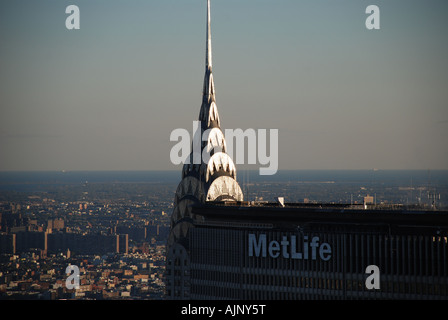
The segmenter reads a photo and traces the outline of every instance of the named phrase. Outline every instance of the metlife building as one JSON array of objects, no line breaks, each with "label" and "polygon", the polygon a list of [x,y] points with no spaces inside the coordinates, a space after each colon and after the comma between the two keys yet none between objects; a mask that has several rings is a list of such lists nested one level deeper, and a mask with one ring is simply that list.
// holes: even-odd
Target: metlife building
[{"label": "metlife building", "polygon": [[[340,299],[448,299],[448,212],[415,211],[392,209],[366,209],[349,205],[334,205],[286,204],[282,206],[275,204],[224,203],[220,202],[194,206],[191,211],[196,217],[194,225],[188,231],[188,243],[184,243],[184,256],[171,265],[170,279],[177,284],[168,293],[168,297],[184,299],[236,299],[251,300]],[[370,290],[365,284],[369,275],[365,269],[371,265],[377,266],[379,271],[379,288]]]}]

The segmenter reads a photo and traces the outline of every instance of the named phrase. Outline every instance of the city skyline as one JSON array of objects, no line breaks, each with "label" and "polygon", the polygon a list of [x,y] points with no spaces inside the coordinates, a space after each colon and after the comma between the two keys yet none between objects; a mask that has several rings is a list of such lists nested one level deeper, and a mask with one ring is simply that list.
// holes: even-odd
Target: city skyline
[{"label": "city skyline", "polygon": [[[304,169],[448,169],[447,157],[448,118],[446,85],[448,81],[448,42],[445,37],[446,25],[444,14],[448,6],[442,1],[432,0],[430,6],[420,1],[371,2],[350,0],[332,1],[212,1],[214,78],[217,90],[216,98],[223,128],[274,128],[279,130],[279,170]],[[0,78],[1,107],[0,112],[0,171],[19,170],[181,170],[170,162],[170,132],[178,127],[192,131],[191,124],[200,107],[205,54],[204,33],[204,2],[199,0],[186,2],[164,1],[101,2],[97,1],[23,2],[4,1],[0,6],[0,58],[3,63]],[[370,4],[377,4],[381,11],[381,30],[367,30],[365,9]],[[80,30],[67,30],[65,8],[72,4],[79,6],[81,19]]]}]

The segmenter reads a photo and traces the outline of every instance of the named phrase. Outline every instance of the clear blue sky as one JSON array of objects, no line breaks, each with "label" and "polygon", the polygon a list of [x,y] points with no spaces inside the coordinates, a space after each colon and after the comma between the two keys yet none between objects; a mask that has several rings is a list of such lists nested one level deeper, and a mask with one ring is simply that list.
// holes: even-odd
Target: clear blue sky
[{"label": "clear blue sky", "polygon": [[[212,27],[213,69],[217,95],[217,103],[223,128],[274,128],[279,130],[279,169],[448,169],[448,2],[444,0],[212,0]],[[169,140],[171,130],[178,128],[192,129],[192,121],[197,119],[200,107],[205,55],[206,0],[122,0],[22,1],[2,0],[0,7],[0,170],[181,170],[170,163],[169,152],[174,143]],[[65,27],[65,7],[71,4],[78,5],[81,13],[81,29],[68,31]],[[365,26],[365,8],[374,3],[380,8],[381,29],[369,31]]]}]

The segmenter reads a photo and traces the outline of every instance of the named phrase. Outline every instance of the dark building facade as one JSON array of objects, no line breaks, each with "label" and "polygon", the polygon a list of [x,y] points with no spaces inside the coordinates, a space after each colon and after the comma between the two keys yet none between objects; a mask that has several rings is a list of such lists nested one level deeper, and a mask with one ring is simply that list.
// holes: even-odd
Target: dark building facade
[{"label": "dark building facade", "polygon": [[16,234],[12,234],[0,233],[0,253],[15,254],[16,252]]},{"label": "dark building facade", "polygon": [[[350,206],[317,208],[299,204],[282,207],[271,205],[249,206],[239,205],[226,206],[217,204],[194,207],[193,212],[203,218],[189,230],[189,241],[188,260],[190,268],[183,280],[188,283],[183,298],[198,299],[448,299],[448,212],[432,212],[398,210],[350,209]],[[366,272],[367,266],[378,266],[379,276],[379,289],[370,288],[366,285],[370,272]]]},{"label": "dark building facade", "polygon": [[44,232],[23,231],[11,234],[0,234],[0,253],[4,253],[15,254],[28,251],[32,249],[39,249],[49,253],[67,252],[69,250],[77,254],[103,254],[115,252],[128,253],[129,249],[129,239],[128,234],[115,234],[111,235],[91,234],[83,235],[83,234],[59,232],[54,233]]}]

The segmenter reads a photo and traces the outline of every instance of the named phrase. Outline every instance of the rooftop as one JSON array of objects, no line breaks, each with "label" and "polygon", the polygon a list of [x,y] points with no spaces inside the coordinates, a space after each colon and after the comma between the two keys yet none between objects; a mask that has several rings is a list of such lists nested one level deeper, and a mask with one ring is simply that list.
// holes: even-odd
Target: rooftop
[{"label": "rooftop", "polygon": [[371,224],[369,225],[391,224],[403,226],[409,226],[442,228],[448,232],[448,211],[436,210],[427,209],[415,206],[407,206],[399,204],[393,205],[364,205],[321,203],[286,203],[282,204],[273,202],[208,202],[204,204],[193,206],[192,213],[205,217],[205,221],[216,220],[231,222],[237,221],[255,223],[272,223],[276,225],[287,223],[312,223],[345,224]]}]

